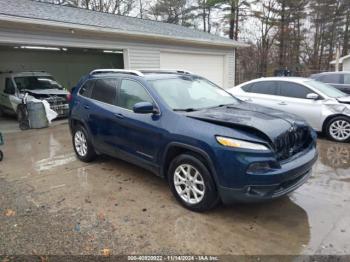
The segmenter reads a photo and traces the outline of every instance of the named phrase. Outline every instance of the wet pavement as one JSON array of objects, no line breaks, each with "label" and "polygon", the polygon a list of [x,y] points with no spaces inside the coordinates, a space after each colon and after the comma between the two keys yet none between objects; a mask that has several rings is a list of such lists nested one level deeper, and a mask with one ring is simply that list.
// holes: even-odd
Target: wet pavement
[{"label": "wet pavement", "polygon": [[119,160],[103,157],[90,164],[82,163],[76,159],[71,144],[71,138],[67,124],[61,123],[53,127],[41,130],[31,130],[23,132],[9,132],[5,134],[5,144],[2,148],[6,157],[0,164],[0,254],[48,254],[53,255],[72,254],[77,255],[110,253],[115,254],[211,254],[269,255],[278,254],[286,255],[309,254],[350,254],[350,144],[333,143],[324,139],[318,141],[320,157],[314,168],[312,178],[303,186],[288,197],[268,203],[244,205],[221,206],[209,212],[201,214],[191,212],[178,205],[164,181],[160,178],[140,168]]}]

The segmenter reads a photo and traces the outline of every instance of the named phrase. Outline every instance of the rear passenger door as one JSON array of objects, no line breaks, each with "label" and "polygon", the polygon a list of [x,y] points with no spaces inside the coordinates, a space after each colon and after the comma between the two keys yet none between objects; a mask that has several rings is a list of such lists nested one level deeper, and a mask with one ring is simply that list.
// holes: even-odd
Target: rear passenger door
[{"label": "rear passenger door", "polygon": [[278,87],[276,81],[259,81],[261,82],[256,82],[252,84],[246,88],[243,87],[243,89],[246,93],[244,98],[242,98],[244,101],[254,103],[268,107],[275,108],[277,107],[278,99],[280,98],[276,97],[276,96],[278,92]]},{"label": "rear passenger door", "polygon": [[88,119],[88,125],[90,130],[93,135],[94,145],[100,152],[115,156],[117,156],[118,150],[120,146],[119,133],[119,127],[115,120],[119,112],[119,111],[116,105],[117,95],[117,87],[119,79],[115,78],[94,79],[94,84],[90,92],[90,98],[83,102],[82,106]]},{"label": "rear passenger door", "polygon": [[120,130],[121,149],[126,153],[126,156],[134,157],[145,161],[145,162],[149,161],[154,163],[160,146],[162,134],[160,123],[160,115],[152,114],[138,114],[133,112],[133,106],[139,102],[149,102],[156,105],[153,99],[141,82],[133,79],[123,78],[120,84],[118,95],[117,105],[121,108],[120,115],[117,121],[119,122]]}]

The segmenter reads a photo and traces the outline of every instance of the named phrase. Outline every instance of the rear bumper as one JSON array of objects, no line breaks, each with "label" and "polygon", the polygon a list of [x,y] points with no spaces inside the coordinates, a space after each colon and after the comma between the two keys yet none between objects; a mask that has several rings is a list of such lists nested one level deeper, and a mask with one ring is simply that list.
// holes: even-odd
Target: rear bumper
[{"label": "rear bumper", "polygon": [[222,200],[226,205],[235,202],[262,202],[278,198],[286,195],[295,190],[306,182],[311,175],[312,171],[312,167],[318,158],[318,154],[316,148],[313,149],[301,155],[293,161],[281,166],[281,169],[275,170],[270,173],[262,175],[256,175],[256,177],[261,176],[258,183],[249,183],[240,188],[230,188],[218,185],[218,189],[219,193]]}]

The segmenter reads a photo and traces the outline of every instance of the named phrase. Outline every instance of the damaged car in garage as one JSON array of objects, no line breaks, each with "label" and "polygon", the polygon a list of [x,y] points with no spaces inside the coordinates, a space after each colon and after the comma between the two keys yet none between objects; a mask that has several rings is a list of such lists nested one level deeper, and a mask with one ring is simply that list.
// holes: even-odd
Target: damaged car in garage
[{"label": "damaged car in garage", "polygon": [[19,119],[21,113],[17,106],[22,103],[22,99],[25,94],[35,99],[42,100],[46,100],[49,104],[51,109],[57,113],[57,117],[67,117],[69,107],[68,102],[70,93],[63,88],[54,78],[51,74],[44,72],[35,71],[37,72],[10,72],[0,73],[0,111],[5,114],[16,115]]}]

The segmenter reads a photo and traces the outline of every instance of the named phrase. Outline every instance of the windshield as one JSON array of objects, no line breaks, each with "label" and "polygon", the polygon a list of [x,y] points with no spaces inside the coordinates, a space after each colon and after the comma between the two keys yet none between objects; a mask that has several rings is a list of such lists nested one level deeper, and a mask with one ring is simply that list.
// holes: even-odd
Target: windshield
[{"label": "windshield", "polygon": [[24,77],[15,77],[14,80],[18,89],[21,91],[22,90],[36,90],[41,89],[39,90],[48,89],[62,89],[62,86],[55,81],[53,77],[49,76],[26,76]]},{"label": "windshield", "polygon": [[313,80],[311,80],[306,82],[305,83],[316,89],[322,93],[329,97],[336,98],[343,97],[347,95],[334,87],[324,83]]},{"label": "windshield", "polygon": [[239,101],[222,89],[208,81],[202,78],[190,76],[182,76],[175,78],[154,80],[150,81],[157,92],[172,109],[177,110],[196,110],[206,108],[232,104],[235,104]]}]

